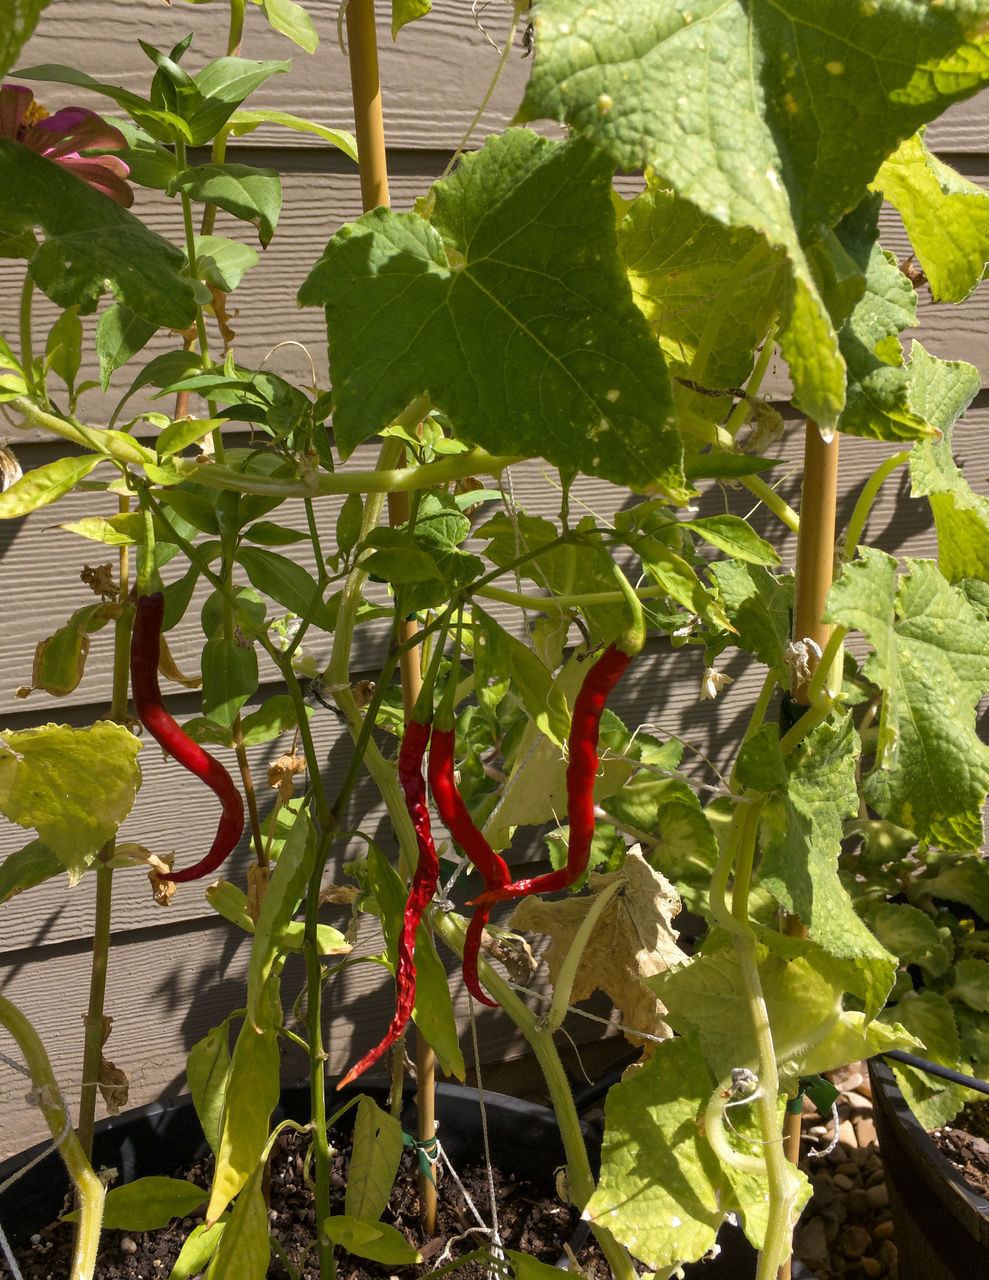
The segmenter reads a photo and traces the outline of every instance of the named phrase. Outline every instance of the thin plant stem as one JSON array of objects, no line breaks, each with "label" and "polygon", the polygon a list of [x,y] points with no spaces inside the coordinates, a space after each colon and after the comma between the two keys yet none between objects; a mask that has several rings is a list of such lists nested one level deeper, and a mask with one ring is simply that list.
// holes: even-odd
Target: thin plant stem
[{"label": "thin plant stem", "polygon": [[864,486],[850,518],[843,540],[843,550],[846,557],[854,556],[867,519],[875,498],[883,484],[890,474],[900,466],[909,461],[911,452],[904,450],[890,457],[877,467]]},{"label": "thin plant stem", "polygon": [[[21,292],[19,312],[19,331],[21,364],[29,396],[35,395],[39,389],[35,382],[32,328],[32,304],[35,285],[30,272],[26,272]],[[47,395],[43,397],[47,405]],[[43,384],[40,390],[44,391]]]},{"label": "thin plant stem", "polygon": [[106,1188],[96,1176],[72,1126],[68,1109],[65,1105],[44,1046],[28,1020],[9,1000],[0,995],[0,1024],[6,1028],[17,1042],[31,1076],[33,1097],[41,1110],[76,1191],[80,1217],[76,1234],[72,1267],[68,1280],[92,1280],[96,1264]]}]

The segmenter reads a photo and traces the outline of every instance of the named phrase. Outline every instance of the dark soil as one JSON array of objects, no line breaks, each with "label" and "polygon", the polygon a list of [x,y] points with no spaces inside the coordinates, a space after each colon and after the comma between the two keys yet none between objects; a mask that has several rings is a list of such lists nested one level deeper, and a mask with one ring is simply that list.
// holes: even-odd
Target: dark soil
[{"label": "dark soil", "polygon": [[[402,1268],[381,1265],[338,1253],[338,1280],[386,1280],[400,1272],[404,1280],[425,1275],[447,1261],[475,1253],[489,1243],[487,1235],[479,1230],[460,1190],[449,1176],[441,1178],[436,1236],[425,1239],[418,1218],[417,1170],[408,1154],[384,1219],[403,1232],[418,1248],[424,1264]],[[270,1233],[275,1244],[267,1280],[289,1280],[291,1274],[277,1254],[280,1248],[302,1280],[318,1280],[318,1266],[306,1256],[316,1230],[311,1194],[302,1179],[306,1137],[287,1131],[280,1136],[272,1158],[270,1185]],[[494,1173],[500,1237],[504,1248],[527,1252],[544,1262],[555,1264],[581,1226],[578,1212],[541,1188]],[[174,1223],[170,1228],[151,1232],[106,1231],[96,1273],[97,1280],[166,1280],[188,1232],[204,1219],[201,1214]],[[24,1280],[65,1280],[71,1269],[71,1227],[56,1223],[37,1236],[32,1246],[17,1255]],[[485,1169],[457,1171],[484,1221],[491,1221],[489,1181]],[[591,1239],[575,1248],[577,1260],[588,1277],[609,1280],[610,1270]],[[333,1211],[342,1213],[347,1157],[338,1154],[333,1167]],[[207,1188],[212,1175],[212,1159],[173,1174]],[[474,1280],[489,1274],[482,1261],[466,1261],[456,1269],[457,1280]],[[0,1259],[0,1275],[10,1275]]]},{"label": "dark soil", "polygon": [[989,1199],[989,1102],[979,1102],[968,1104],[950,1125],[932,1131],[931,1138],[952,1164],[957,1168],[974,1191]]}]

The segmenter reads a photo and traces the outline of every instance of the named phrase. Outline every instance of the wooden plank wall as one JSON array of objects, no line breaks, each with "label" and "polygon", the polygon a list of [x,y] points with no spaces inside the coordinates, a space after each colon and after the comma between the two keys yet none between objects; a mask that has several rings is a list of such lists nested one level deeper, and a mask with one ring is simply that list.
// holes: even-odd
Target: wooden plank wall
[{"label": "wooden plank wall", "polygon": [[[239,935],[210,911],[200,885],[183,886],[167,911],[153,905],[144,875],[136,871],[117,877],[107,1011],[116,1019],[107,1055],[131,1073],[132,1104],[184,1090],[183,1061],[188,1048],[242,999],[247,953]],[[24,701],[14,698],[15,687],[29,683],[34,647],[89,598],[78,572],[109,557],[56,526],[102,508],[92,497],[74,496],[29,518],[0,524],[0,727],[14,730],[49,721],[87,724],[102,712],[111,667],[108,635],[95,636],[85,679],[74,694],[56,702],[39,693]],[[245,364],[258,365],[277,342],[289,337],[307,347],[322,386],[327,376],[321,313],[295,307],[296,290],[328,237],[361,210],[355,167],[340,153],[300,135],[265,127],[230,149],[228,159],[278,167],[284,175],[285,207],[276,237],[238,296],[236,354]],[[404,210],[442,172],[495,68],[497,53],[475,24],[468,0],[435,0],[431,16],[389,39],[390,4],[380,2],[381,63],[393,206]],[[33,1016],[69,1097],[77,1092],[94,897],[90,876],[71,891],[63,877],[14,900],[0,911],[0,990]],[[223,51],[225,34],[213,29],[225,6],[162,5],[158,0],[59,0],[47,10],[20,63],[65,62],[137,90],[147,85],[148,65],[136,42],[140,36],[166,48],[193,29],[197,36],[184,64],[194,69]],[[735,681],[716,708],[698,701],[702,655],[672,665],[669,647],[657,641],[637,665],[614,704],[626,721],[683,736],[698,747],[697,766],[717,788],[762,677],[735,657],[723,663]],[[351,119],[346,61],[336,43],[337,0],[309,0],[323,43],[312,58],[270,34],[255,6],[249,6],[244,56],[294,58],[292,73],[274,77],[252,101],[348,129]],[[215,810],[152,745],[141,753],[145,783],[121,836],[168,850],[181,833],[180,859],[187,862],[208,846]],[[379,1036],[390,1014],[391,984],[374,965],[349,969],[329,990],[329,1072],[340,1072]],[[936,354],[969,360],[989,373],[985,339],[989,296],[984,289],[960,308],[934,307],[925,291],[920,296],[926,344]],[[954,108],[927,136],[946,159],[975,180],[989,186],[989,104],[983,99]],[[888,485],[867,531],[888,551],[900,555],[934,554],[925,505],[910,501],[903,478]],[[0,1158],[41,1135],[37,1113],[26,1103],[24,1080],[0,1060]],[[972,484],[989,493],[989,395],[982,395],[957,432],[958,454]],[[842,444],[842,517],[846,519],[863,480],[890,450],[884,445],[850,439]],[[510,477],[515,494],[530,513],[552,516],[559,504],[553,475],[527,464]],[[529,63],[513,55],[476,138],[507,124],[521,95]],[[320,711],[315,734],[327,761],[322,782],[333,791],[347,766],[349,742],[332,715]],[[482,1056],[492,1061],[521,1051],[508,1020],[486,1011],[480,1021]],[[20,267],[0,260],[0,332],[15,333]],[[776,478],[787,501],[797,503],[802,425],[789,418],[784,449],[795,465]],[[180,210],[159,196],[138,196],[153,228],[180,241]],[[391,848],[389,829],[370,785],[363,785],[351,808]],[[581,479],[573,500],[607,513],[628,498],[603,484]],[[59,455],[57,445],[20,432],[14,442],[25,471]],[[310,357],[296,346],[271,355],[269,367],[306,383]],[[699,502],[703,512],[749,509],[745,495],[713,487]],[[190,668],[198,645],[195,614],[172,646],[180,667]],[[381,631],[356,646],[354,676],[373,672]],[[506,36],[508,5],[485,6],[481,20],[499,43]],[[82,99],[79,91],[34,84],[35,94],[51,108]],[[25,833],[5,823],[0,829],[0,857],[27,842]],[[885,213],[888,246],[904,257],[908,251],[904,234]],[[168,699],[175,716],[192,715],[195,699],[180,693]],[[260,778],[280,743],[252,752]],[[772,371],[770,394],[786,399],[785,370]],[[338,506],[330,500],[320,509],[323,528],[331,532]],[[342,845],[334,854],[333,878],[357,849]],[[242,879],[248,856],[243,849],[230,863],[230,878]],[[96,422],[106,413],[98,398],[83,406]],[[245,234],[221,213],[217,233]],[[381,942],[369,931],[360,946],[373,953]],[[278,692],[269,668],[261,695]],[[149,351],[175,345],[166,334]]]}]

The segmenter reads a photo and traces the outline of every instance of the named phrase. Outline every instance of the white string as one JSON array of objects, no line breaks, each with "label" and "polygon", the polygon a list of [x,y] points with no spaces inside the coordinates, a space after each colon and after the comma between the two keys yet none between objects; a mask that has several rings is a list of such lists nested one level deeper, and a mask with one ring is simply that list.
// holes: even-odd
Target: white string
[{"label": "white string", "polygon": [[502,1262],[504,1258],[499,1228],[496,1192],[489,1143],[488,1129],[478,1042],[473,998],[468,992],[469,1018],[477,1079],[477,1093],[481,1119],[485,1164],[488,1182],[489,1199],[492,1223],[491,1236],[493,1250],[497,1259]]},{"label": "white string", "polygon": [[23,1280],[22,1274],[19,1270],[8,1241],[3,1230],[2,1226],[0,1226],[0,1247],[10,1269],[12,1276],[12,1280]]}]

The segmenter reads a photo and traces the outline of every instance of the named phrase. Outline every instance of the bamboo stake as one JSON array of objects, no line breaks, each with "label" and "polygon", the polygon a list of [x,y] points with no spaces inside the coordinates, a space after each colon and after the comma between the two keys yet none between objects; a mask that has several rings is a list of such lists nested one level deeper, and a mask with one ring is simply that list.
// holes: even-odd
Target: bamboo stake
[{"label": "bamboo stake", "polygon": [[[347,33],[363,208],[364,212],[390,204],[373,0],[349,0],[346,12]],[[418,1140],[429,1151],[435,1138],[434,1080],[435,1076],[435,1056],[427,1040],[416,1032],[416,1051],[418,1110]],[[402,653],[400,664],[403,703],[407,721],[421,689],[421,671],[418,649],[410,648]],[[431,1174],[419,1173],[420,1218],[424,1229],[429,1235],[435,1234],[436,1214],[436,1188]],[[388,500],[389,522],[393,527],[406,523],[411,515],[408,493],[390,493]],[[405,642],[415,635],[418,625],[413,618],[399,622],[399,642]]]},{"label": "bamboo stake", "polygon": [[[832,629],[823,620],[827,593],[833,582],[835,544],[839,438],[836,433],[830,442],[824,441],[815,422],[807,420],[805,436],[804,466],[798,538],[792,639],[796,642],[811,640],[817,645],[818,654],[824,651]],[[819,658],[810,650],[806,667],[792,672],[790,693],[799,705],[809,706],[808,688]],[[787,1110],[783,1126],[784,1149],[788,1160],[798,1163],[802,1113]],[[783,932],[791,936],[808,936],[806,927],[797,915],[786,915]],[[791,1262],[789,1258],[779,1270],[778,1280],[791,1280]]]}]

